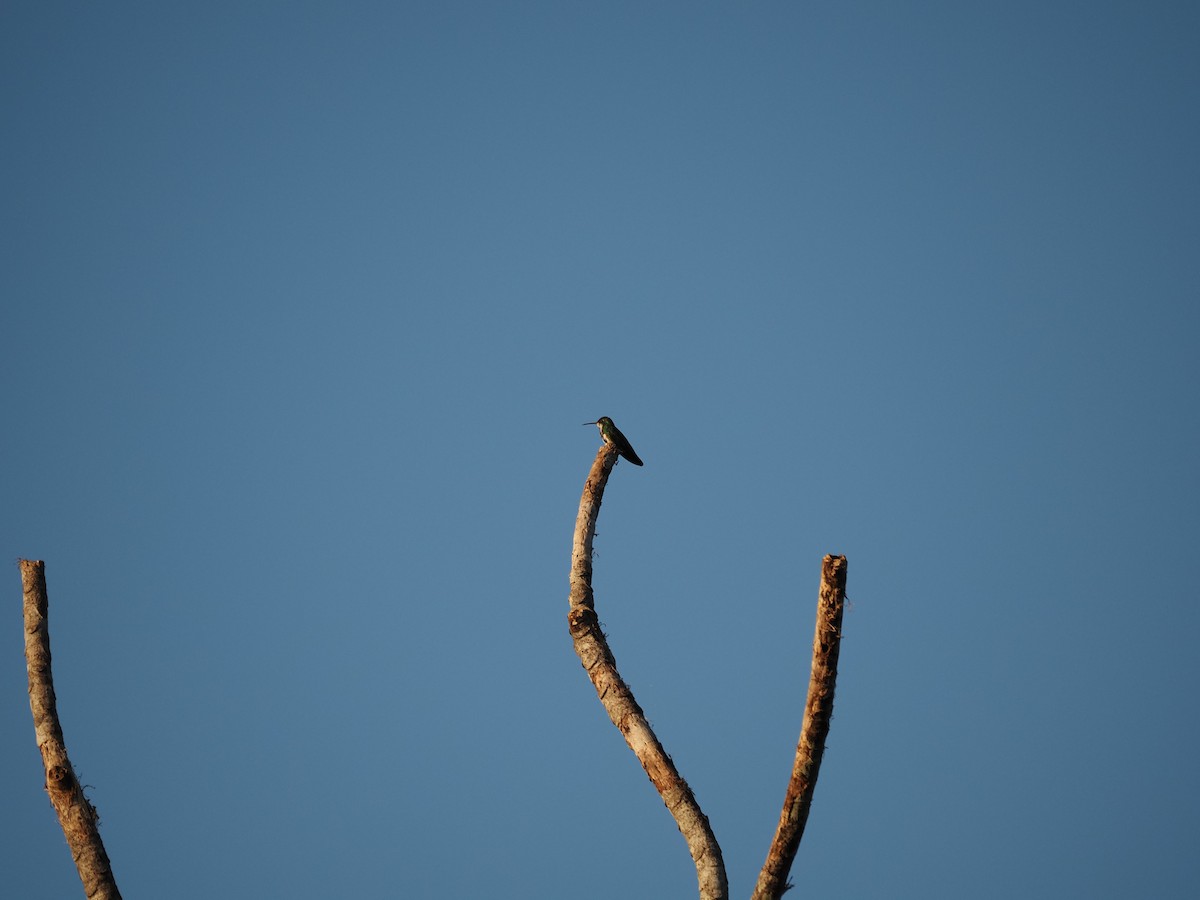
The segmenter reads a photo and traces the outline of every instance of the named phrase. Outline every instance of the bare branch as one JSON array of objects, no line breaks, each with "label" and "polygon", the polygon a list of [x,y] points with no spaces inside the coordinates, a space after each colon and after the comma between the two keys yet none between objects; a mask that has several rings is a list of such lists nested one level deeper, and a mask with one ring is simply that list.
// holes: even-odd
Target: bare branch
[{"label": "bare branch", "polygon": [[605,443],[598,453],[585,484],[578,513],[572,553],[569,625],[575,649],[608,715],[640,762],[679,827],[696,866],[701,900],[728,900],[728,886],[721,850],[708,822],[690,789],[659,742],[627,685],[620,676],[595,612],[591,585],[593,536],[605,486],[619,454],[615,445]]},{"label": "bare branch", "polygon": [[786,793],[779,824],[751,900],[777,900],[791,886],[785,883],[799,845],[809,813],[831,719],[838,662],[847,570],[845,556],[826,555],[823,560],[810,682],[803,721],[791,778]]},{"label": "bare branch", "polygon": [[98,831],[98,814],[85,796],[68,757],[58,716],[52,676],[48,624],[48,600],[43,561],[21,560],[25,633],[25,649],[28,672],[30,705],[35,727],[36,739],[43,758],[46,776],[45,786],[67,841],[89,900],[120,900],[121,896],[114,880],[110,863]]}]

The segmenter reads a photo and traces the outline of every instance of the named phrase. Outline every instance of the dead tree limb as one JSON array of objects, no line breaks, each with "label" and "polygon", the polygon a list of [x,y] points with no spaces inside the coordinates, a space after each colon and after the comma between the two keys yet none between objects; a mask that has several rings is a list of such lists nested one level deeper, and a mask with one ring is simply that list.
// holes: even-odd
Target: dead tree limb
[{"label": "dead tree limb", "polygon": [[810,681],[801,731],[791,776],[777,829],[751,900],[777,900],[789,887],[786,881],[802,836],[810,809],[832,713],[846,584],[847,564],[844,556],[826,555],[823,560]]},{"label": "dead tree limb", "polygon": [[598,453],[584,487],[575,527],[570,578],[569,626],[575,649],[608,715],[638,759],[675,820],[685,840],[696,867],[701,900],[728,900],[728,885],[721,851],[706,816],[702,812],[692,792],[659,742],[629,688],[620,676],[595,612],[592,587],[592,547],[596,524],[605,486],[619,454],[616,447],[605,442]]},{"label": "dead tree limb", "polygon": [[36,738],[45,766],[45,788],[58,818],[89,900],[120,900],[121,896],[114,879],[110,863],[98,831],[98,814],[86,797],[68,757],[56,707],[56,698],[53,685],[48,627],[48,600],[43,561],[21,560],[26,653],[30,703]]}]

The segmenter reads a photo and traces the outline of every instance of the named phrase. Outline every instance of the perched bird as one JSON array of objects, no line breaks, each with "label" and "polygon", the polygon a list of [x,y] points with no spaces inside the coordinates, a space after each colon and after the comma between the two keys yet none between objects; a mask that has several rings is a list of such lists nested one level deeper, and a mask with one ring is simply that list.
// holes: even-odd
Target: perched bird
[{"label": "perched bird", "polygon": [[643,462],[638,456],[626,438],[609,417],[602,417],[595,422],[583,423],[585,425],[597,425],[604,442],[616,447],[620,456],[637,466],[643,466]]}]

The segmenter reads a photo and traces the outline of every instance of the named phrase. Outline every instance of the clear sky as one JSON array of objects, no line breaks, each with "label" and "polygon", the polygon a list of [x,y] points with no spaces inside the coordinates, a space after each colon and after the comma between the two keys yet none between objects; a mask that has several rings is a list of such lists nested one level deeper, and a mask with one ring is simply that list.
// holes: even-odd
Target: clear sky
[{"label": "clear sky", "polygon": [[778,816],[803,709],[821,556],[847,555],[849,597],[833,731],[794,877],[802,896],[861,898],[1190,898],[1200,894],[1198,374],[1200,326],[1200,12],[1194,3],[934,2],[556,3],[6,3],[0,12],[2,380],[6,400],[0,556],[10,561],[0,684],[1,894],[33,900],[82,895],[41,781],[22,658],[18,556],[47,560],[56,683],[69,749],[94,802],[126,898],[694,897],[695,871],[671,818],[600,706],[572,650],[566,623],[571,529],[599,434],[580,423],[611,415],[646,463],[617,465],[600,515],[595,599],[621,669],[716,829],[736,897],[748,896]]}]

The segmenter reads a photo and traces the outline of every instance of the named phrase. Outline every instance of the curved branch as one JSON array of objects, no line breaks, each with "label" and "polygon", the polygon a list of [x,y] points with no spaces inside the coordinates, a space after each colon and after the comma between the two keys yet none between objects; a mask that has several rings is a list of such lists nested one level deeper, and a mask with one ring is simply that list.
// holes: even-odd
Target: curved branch
[{"label": "curved branch", "polygon": [[791,778],[786,793],[780,820],[765,863],[751,900],[776,900],[790,887],[786,881],[802,836],[810,809],[832,713],[846,584],[847,562],[844,556],[826,555],[823,560],[810,682],[803,721]]},{"label": "curved branch", "polygon": [[570,581],[569,626],[575,649],[608,715],[640,762],[679,827],[696,866],[701,900],[728,900],[728,886],[721,850],[711,829],[692,792],[659,742],[629,688],[620,676],[595,612],[591,585],[593,536],[605,486],[618,456],[616,447],[606,443],[600,449],[586,481],[579,508],[574,536]]},{"label": "curved branch", "polygon": [[58,716],[52,676],[48,626],[48,601],[43,561],[21,560],[26,656],[28,672],[30,704],[34,722],[36,739],[43,758],[46,776],[45,787],[58,818],[89,900],[121,900],[98,829],[99,815],[85,796],[68,757]]}]

